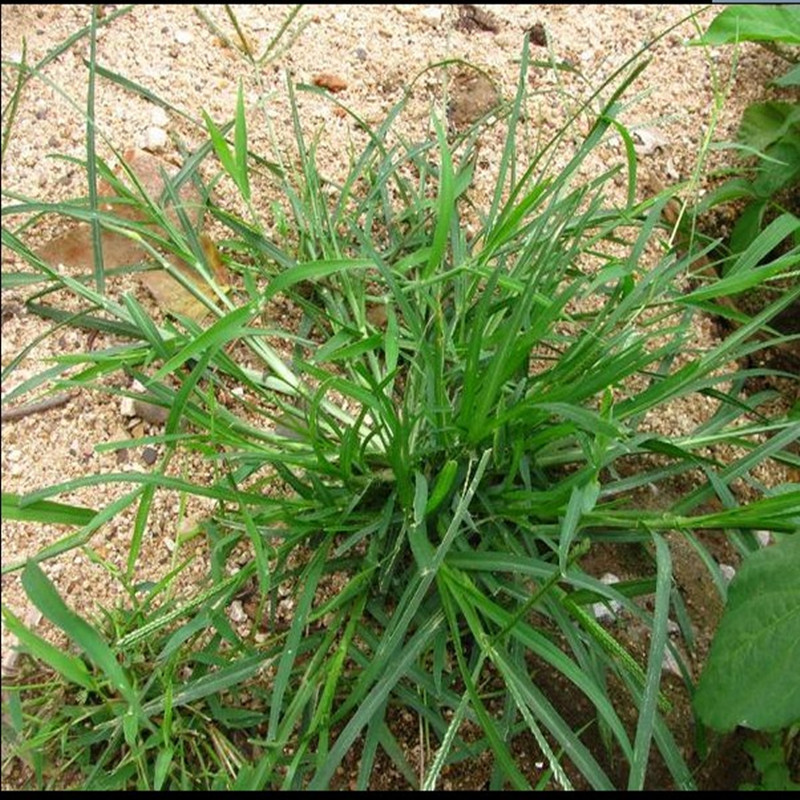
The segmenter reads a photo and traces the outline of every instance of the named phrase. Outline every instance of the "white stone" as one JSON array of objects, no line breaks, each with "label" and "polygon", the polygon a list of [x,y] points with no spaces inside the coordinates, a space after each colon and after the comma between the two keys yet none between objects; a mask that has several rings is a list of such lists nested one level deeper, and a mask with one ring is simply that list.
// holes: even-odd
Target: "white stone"
[{"label": "white stone", "polygon": [[191,34],[184,29],[180,29],[175,32],[174,37],[177,43],[182,45],[186,45],[192,42],[193,38]]},{"label": "white stone", "polygon": [[155,126],[151,126],[147,128],[145,136],[145,149],[149,151],[158,151],[163,149],[167,142],[167,134],[164,129]]},{"label": "white stone", "polygon": [[120,401],[120,414],[125,417],[132,417],[136,416],[134,405],[134,400],[129,397],[122,397]]},{"label": "white stone", "polygon": [[[607,602],[600,602],[592,604],[592,610],[595,617],[599,622],[604,620],[611,621],[616,619],[618,613],[622,608],[622,604],[616,600],[612,600]],[[610,572],[604,574],[599,580],[606,585],[611,585],[620,581],[619,577]]]},{"label": "white stone", "polygon": [[728,584],[732,580],[736,573],[736,571],[734,567],[730,565],[721,563],[719,566],[721,572],[724,578]]},{"label": "white stone", "polygon": [[671,673],[681,678],[681,670],[676,660],[669,649],[665,649],[662,664],[662,671]]},{"label": "white stone", "polygon": [[420,16],[421,20],[432,27],[436,27],[441,24],[444,14],[443,10],[437,6],[427,6],[420,11]]},{"label": "white stone", "polygon": [[653,129],[641,128],[633,132],[634,144],[634,148],[638,154],[646,156],[654,153],[668,144],[668,139],[660,132]]},{"label": "white stone", "polygon": [[230,604],[229,611],[229,616],[232,622],[239,623],[247,621],[248,617],[243,608],[241,601],[235,600]]}]

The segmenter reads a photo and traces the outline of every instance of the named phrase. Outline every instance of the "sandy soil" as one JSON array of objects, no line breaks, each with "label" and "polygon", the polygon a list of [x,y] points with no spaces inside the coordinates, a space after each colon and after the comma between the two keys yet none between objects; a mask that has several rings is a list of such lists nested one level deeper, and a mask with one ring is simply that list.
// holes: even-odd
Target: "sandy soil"
[{"label": "sandy soil", "polygon": [[[149,89],[196,120],[203,108],[218,122],[232,118],[238,82],[244,83],[253,148],[269,154],[271,134],[280,143],[292,138],[285,86],[287,72],[297,82],[311,83],[320,73],[328,73],[339,98],[371,122],[379,121],[426,64],[459,58],[481,67],[492,82],[432,69],[415,84],[414,98],[401,122],[408,135],[429,136],[429,109],[435,107],[457,125],[486,110],[499,95],[513,95],[524,31],[539,23],[554,56],[578,66],[585,79],[564,72],[556,85],[552,72],[535,66],[530,73],[535,92],[530,109],[531,132],[552,133],[572,107],[649,40],[682,19],[691,10],[686,5],[614,6],[495,5],[489,22],[446,5],[306,6],[291,29],[299,31],[290,49],[275,53],[257,79],[238,50],[225,45],[190,6],[146,5],[116,19],[98,33],[98,63]],[[691,179],[714,113],[715,89],[731,94],[719,113],[714,139],[731,139],[745,105],[763,94],[765,83],[777,74],[777,64],[758,47],[742,46],[735,78],[731,79],[731,51],[685,47],[685,40],[698,32],[692,23],[682,23],[653,46],[651,65],[633,88],[623,119],[637,132],[641,174],[669,183]],[[22,492],[87,474],[146,468],[153,456],[142,448],[98,453],[93,446],[158,430],[158,424],[122,416],[118,397],[82,392],[60,407],[2,424],[3,491]],[[52,154],[84,158],[87,39],[82,39],[50,62],[25,88],[2,166],[3,192],[50,200],[85,194],[85,176],[75,165]],[[97,81],[96,119],[103,136],[101,152],[137,146],[175,163],[178,155],[170,137],[178,137],[191,149],[202,140],[202,130],[105,80]],[[123,567],[133,519],[129,510],[94,534],[92,551],[77,549],[46,563],[46,571],[73,606],[89,613],[99,605],[111,606],[120,599],[100,560]],[[19,61],[25,41],[27,63],[33,64],[89,21],[89,5],[2,5],[2,59]],[[137,580],[156,579],[180,557],[198,556],[185,580],[205,573],[203,544],[195,541],[175,551],[179,533],[205,510],[199,501],[180,509],[179,498],[160,494],[151,518]],[[300,95],[301,114],[309,133],[321,131],[320,154],[331,175],[345,167],[350,142],[358,137],[350,119],[336,114],[332,104],[314,95]],[[50,326],[24,309],[25,291],[2,292],[2,360],[4,368]],[[88,334],[67,328],[31,348],[2,384],[3,396],[47,366],[52,355],[84,351]],[[65,534],[52,526],[2,523],[2,564],[18,563]],[[236,11],[255,53],[260,54],[277,32],[288,9],[269,5],[241,5]],[[65,500],[101,508],[125,493],[119,486],[73,491]],[[3,602],[24,619],[31,612],[15,572],[2,577]],[[65,229],[62,222],[48,219],[30,231],[32,245],[43,245]],[[498,140],[489,133],[481,144],[489,165],[478,178],[490,187]],[[236,36],[220,5],[200,7],[231,39]],[[205,474],[208,468],[192,458],[174,461],[171,470]],[[5,109],[17,72],[4,66],[1,90]],[[620,142],[609,140],[599,152],[611,163],[621,156]],[[681,416],[697,410],[678,409],[660,424],[681,427]],[[711,324],[698,327],[697,336],[710,344],[717,332]],[[270,213],[268,190],[257,196],[267,217]],[[3,250],[3,271],[17,268],[13,258]],[[540,45],[533,58],[547,59],[547,49]],[[11,642],[3,631],[3,652],[7,654]],[[106,346],[110,341],[101,335],[93,346]],[[111,291],[132,288],[124,282]],[[106,5],[106,16],[119,7]],[[700,16],[705,25],[713,12]]]}]

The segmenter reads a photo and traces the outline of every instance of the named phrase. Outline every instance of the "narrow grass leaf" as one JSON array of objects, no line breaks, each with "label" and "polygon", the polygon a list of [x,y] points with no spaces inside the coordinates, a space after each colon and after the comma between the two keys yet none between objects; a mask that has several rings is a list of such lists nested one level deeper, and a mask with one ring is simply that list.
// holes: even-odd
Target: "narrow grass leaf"
[{"label": "narrow grass leaf", "polygon": [[648,665],[634,743],[634,751],[628,781],[628,790],[639,791],[643,790],[646,775],[650,749],[658,705],[659,691],[668,632],[668,619],[672,578],[672,570],[670,552],[666,540],[655,532],[652,537],[655,545],[657,569],[655,607],[648,658]]},{"label": "narrow grass leaf", "polygon": [[422,273],[423,278],[430,278],[444,261],[450,229],[451,220],[455,211],[455,201],[456,197],[452,156],[440,121],[434,117],[433,123],[435,129],[441,157],[438,194],[436,209],[436,221],[428,263]]},{"label": "narrow grass leaf", "polygon": [[65,679],[71,683],[91,691],[96,690],[96,683],[83,661],[79,658],[69,655],[34,633],[15,616],[7,607],[3,605],[2,613],[7,629],[33,657],[42,661],[47,664]]},{"label": "narrow grass leaf", "polygon": [[367,269],[376,266],[371,259],[332,259],[328,260],[301,263],[286,270],[274,278],[270,283],[264,295],[264,301],[269,300],[277,294],[302,281],[312,281],[346,271]]},{"label": "narrow grass leaf", "polygon": [[2,492],[1,519],[37,522],[43,524],[85,525],[92,521],[98,512],[89,508],[43,500],[33,503],[20,506],[20,494]]},{"label": "narrow grass leaf", "polygon": [[329,536],[326,543],[318,549],[304,573],[304,584],[293,611],[292,623],[284,645],[271,693],[271,705],[267,737],[270,741],[276,739],[284,695],[288,688],[292,670],[298,656],[300,641],[306,627],[308,618],[331,543]]},{"label": "narrow grass leaf", "polygon": [[245,324],[255,314],[255,307],[251,304],[247,304],[232,311],[219,319],[200,335],[192,339],[177,353],[169,359],[165,363],[152,377],[152,381],[160,381],[190,360],[194,358],[207,349],[214,351],[221,349],[226,343],[235,339],[246,332]]},{"label": "narrow grass leaf", "polygon": [[249,169],[248,162],[246,118],[243,89],[243,84],[240,78],[237,97],[234,136],[235,161],[236,169],[234,176],[244,200],[249,203],[251,198],[251,193],[249,179]]},{"label": "narrow grass leaf", "polygon": [[444,616],[440,611],[424,622],[399,652],[395,652],[380,678],[359,705],[357,710],[338,737],[323,767],[316,772],[308,787],[312,791],[326,788],[342,760],[364,727],[383,705],[396,684],[406,674],[423,650],[429,646],[432,639],[444,622]]},{"label": "narrow grass leaf", "polygon": [[134,690],[112,651],[95,628],[68,608],[49,579],[35,562],[29,562],[22,573],[22,585],[31,600],[47,619],[57,626],[85,652],[90,661],[100,669],[131,706],[138,707],[138,700]]}]

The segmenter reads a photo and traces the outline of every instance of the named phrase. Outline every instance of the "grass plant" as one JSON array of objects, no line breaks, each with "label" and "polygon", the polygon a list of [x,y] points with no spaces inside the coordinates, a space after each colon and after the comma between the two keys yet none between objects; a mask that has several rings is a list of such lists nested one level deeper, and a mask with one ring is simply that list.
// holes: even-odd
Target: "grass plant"
[{"label": "grass plant", "polygon": [[[644,788],[655,749],[678,788],[693,788],[693,774],[671,730],[661,665],[666,651],[683,663],[667,634],[668,618],[680,612],[666,533],[686,534],[712,564],[694,532],[725,529],[743,551],[756,549],[754,530],[797,531],[800,491],[764,487],[752,472],[768,458],[797,467],[798,417],[763,414],[771,393],[747,394],[738,358],[791,338],[770,329],[768,321],[800,296],[791,288],[709,350],[692,346],[692,322],[721,296],[797,274],[798,247],[768,255],[800,226],[789,213],[780,217],[720,271],[726,277],[711,285],[706,271],[685,291],[699,254],[671,248],[661,214],[671,194],[637,201],[633,140],[619,117],[622,96],[646,66],[634,59],[605,83],[554,138],[532,154],[522,147],[529,55],[526,39],[515,98],[507,110],[496,188],[486,208],[472,202],[476,132],[454,136],[434,114],[427,142],[406,141],[395,130],[402,102],[376,127],[352,115],[367,137],[340,184],[323,175],[289,83],[296,153],[253,154],[243,95],[229,126],[205,117],[208,141],[160,198],[148,197],[130,176],[115,180],[122,202],[140,210],[141,221],[78,202],[49,204],[18,198],[3,209],[3,243],[31,265],[31,273],[3,275],[4,287],[43,280],[32,306],[55,320],[127,336],[129,343],[55,359],[54,368],[22,384],[16,396],[44,385],[109,391],[106,379],[124,372],[146,386],[146,401],[170,410],[163,435],[155,438],[168,454],[150,471],[88,476],[3,499],[3,518],[61,522],[77,529],[25,563],[16,565],[31,600],[73,643],[56,649],[3,608],[6,624],[41,667],[8,689],[6,734],[44,788],[71,779],[85,789],[327,788],[357,761],[357,787],[367,788],[380,764],[390,763],[410,786],[434,788],[450,765],[491,754],[491,788],[587,785],[595,789]],[[25,243],[24,227],[34,214],[59,213],[141,241],[156,262],[180,278],[163,253],[176,253],[216,284],[189,214],[181,212],[177,185],[213,156],[241,194],[244,217],[209,200],[208,211],[228,233],[219,243],[235,287],[198,295],[213,319],[205,326],[187,317],[153,318],[132,294],[114,301],[98,275],[70,279],[39,259]],[[164,603],[182,565],[143,592],[134,580],[155,493],[167,491],[212,498],[217,506],[201,527],[212,552],[207,585],[193,595]],[[128,602],[94,623],[69,609],[38,564],[62,552],[90,547],[93,533],[129,505],[137,507],[127,564],[116,572]],[[646,578],[607,586],[581,566],[586,553],[597,545],[639,544],[653,566]],[[593,618],[591,604],[614,600],[651,630],[644,662]],[[698,395],[717,403],[712,416],[680,436],[657,433],[649,422],[673,403]],[[599,753],[539,680],[553,673],[585,700],[606,747]],[[250,199],[255,174],[272,179],[284,200],[284,238],[275,241]],[[166,473],[172,453],[197,451],[214,463],[218,479],[208,485]],[[78,488],[122,482],[130,491],[105,509],[86,509],[57,499]],[[586,179],[582,170],[611,130],[625,140],[627,160]],[[243,635],[225,611],[246,588],[257,595],[257,617]],[[298,309],[298,327],[287,331],[270,323],[268,308],[277,299]],[[85,303],[77,315],[40,302],[53,289],[66,289]],[[403,713],[415,720],[420,739],[412,758],[396,724]],[[115,178],[90,146],[86,174]],[[546,768],[538,773],[515,745],[538,748]],[[569,134],[580,140],[565,166],[555,160]],[[621,173],[629,180],[626,200],[614,203],[613,179]],[[232,572],[231,557],[244,546],[252,558]],[[278,600],[291,598],[292,618],[282,623]],[[744,482],[755,499],[739,501],[733,482]],[[624,764],[621,787],[608,766],[615,758]],[[719,446],[735,445],[735,456],[721,462]],[[656,493],[667,499],[659,506],[641,499]],[[632,728],[621,707],[637,709]],[[653,595],[652,611],[636,600]]]}]

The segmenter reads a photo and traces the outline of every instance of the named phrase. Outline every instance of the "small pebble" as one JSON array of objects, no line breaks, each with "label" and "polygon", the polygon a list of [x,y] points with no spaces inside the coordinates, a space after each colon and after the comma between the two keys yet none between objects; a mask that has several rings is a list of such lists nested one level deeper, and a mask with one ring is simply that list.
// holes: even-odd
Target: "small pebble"
[{"label": "small pebble", "polygon": [[133,398],[127,397],[122,397],[120,401],[120,415],[127,417],[131,417],[136,416]]},{"label": "small pebble", "polygon": [[151,466],[156,462],[158,456],[157,449],[150,447],[145,447],[142,452],[142,459],[146,465]]},{"label": "small pebble", "polygon": [[429,6],[421,10],[420,17],[423,22],[433,27],[436,27],[441,24],[444,14],[443,10],[439,7],[435,6]]},{"label": "small pebble", "polygon": [[180,29],[176,31],[174,36],[175,40],[178,44],[185,45],[192,43],[192,36],[189,32],[184,29]]},{"label": "small pebble", "polygon": [[144,149],[153,152],[161,151],[165,146],[167,142],[167,132],[162,128],[152,126],[147,128],[145,136],[145,142]]},{"label": "small pebble", "polygon": [[[592,610],[595,617],[598,621],[606,620],[611,621],[616,619],[618,612],[622,609],[622,605],[618,601],[612,600],[608,602],[600,602],[592,604]],[[600,579],[603,584],[611,585],[620,581],[619,577],[611,573],[605,573]]]},{"label": "small pebble", "polygon": [[161,406],[135,399],[133,401],[134,415],[153,425],[162,425],[166,423],[169,415],[169,410]]},{"label": "small pebble", "polygon": [[662,671],[674,674],[679,678],[682,674],[679,665],[669,649],[665,649],[662,664]]},{"label": "small pebble", "polygon": [[720,564],[719,567],[722,574],[725,579],[728,583],[735,577],[736,571],[734,567],[730,565],[726,564]]},{"label": "small pebble", "polygon": [[241,601],[235,600],[231,602],[229,609],[229,616],[232,622],[239,623],[247,621],[248,617],[243,608]]}]

